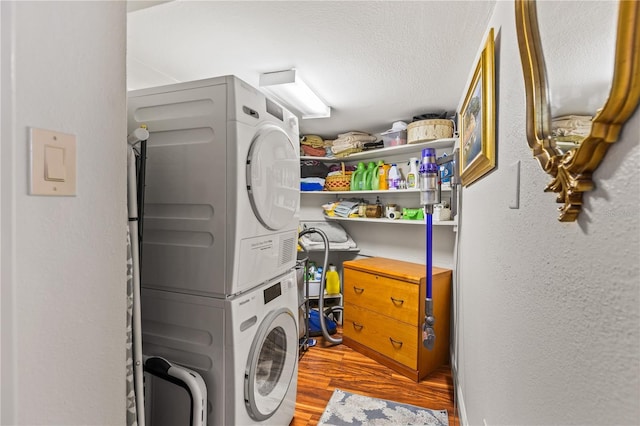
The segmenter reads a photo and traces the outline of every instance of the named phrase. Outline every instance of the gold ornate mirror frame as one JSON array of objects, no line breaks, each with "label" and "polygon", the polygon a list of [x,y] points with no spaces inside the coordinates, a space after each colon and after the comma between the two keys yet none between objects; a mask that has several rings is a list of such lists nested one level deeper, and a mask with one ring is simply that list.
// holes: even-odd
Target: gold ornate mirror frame
[{"label": "gold ornate mirror frame", "polygon": [[599,109],[592,120],[591,132],[577,147],[563,154],[556,147],[556,143],[551,134],[551,117],[547,77],[539,32],[535,0],[516,0],[515,6],[517,35],[524,76],[526,95],[526,132],[528,143],[541,167],[553,178],[544,190],[558,193],[556,201],[564,204],[560,209],[559,221],[575,221],[581,210],[583,193],[594,188],[592,175],[601,162],[611,144],[617,140],[622,127],[637,107],[640,96],[640,2],[623,0],[619,2],[617,37],[615,49],[614,72],[609,96],[603,107]]}]

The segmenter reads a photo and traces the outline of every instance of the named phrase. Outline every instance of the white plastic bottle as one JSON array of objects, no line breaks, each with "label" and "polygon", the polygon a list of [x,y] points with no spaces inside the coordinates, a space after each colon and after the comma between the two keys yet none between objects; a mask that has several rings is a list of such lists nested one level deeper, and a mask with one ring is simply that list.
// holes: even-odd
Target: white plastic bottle
[{"label": "white plastic bottle", "polygon": [[388,173],[388,189],[391,190],[395,190],[399,189],[400,185],[401,176],[396,164],[392,163]]},{"label": "white plastic bottle", "polygon": [[409,161],[409,171],[407,174],[407,189],[413,189],[418,188],[419,182],[419,175],[417,169],[418,158],[412,157]]}]

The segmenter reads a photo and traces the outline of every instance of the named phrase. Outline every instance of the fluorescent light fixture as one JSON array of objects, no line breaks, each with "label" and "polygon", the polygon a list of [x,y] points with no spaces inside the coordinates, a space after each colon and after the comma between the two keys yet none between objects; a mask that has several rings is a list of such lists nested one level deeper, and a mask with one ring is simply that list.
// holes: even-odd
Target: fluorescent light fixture
[{"label": "fluorescent light fixture", "polygon": [[330,107],[325,104],[300,78],[295,69],[290,70],[264,73],[260,74],[259,85],[262,90],[273,97],[285,106],[296,110],[301,114],[303,119],[320,118],[330,117]]}]

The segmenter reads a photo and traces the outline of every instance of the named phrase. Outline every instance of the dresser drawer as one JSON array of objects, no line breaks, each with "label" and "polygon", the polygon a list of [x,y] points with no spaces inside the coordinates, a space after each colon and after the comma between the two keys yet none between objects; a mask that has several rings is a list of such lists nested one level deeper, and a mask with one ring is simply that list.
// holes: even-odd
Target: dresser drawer
[{"label": "dresser drawer", "polygon": [[424,317],[427,278],[425,265],[398,260],[379,257],[368,257],[360,259],[343,262],[344,305],[343,320],[343,343],[403,375],[417,381],[449,361],[449,327],[452,271],[448,269],[433,267],[433,309],[436,320],[434,327],[437,338],[433,350],[427,350],[422,343],[422,328]]},{"label": "dresser drawer", "polygon": [[419,285],[375,274],[344,268],[344,301],[398,320],[414,326],[418,324],[420,317],[419,308],[420,304],[419,297],[420,292]]},{"label": "dresser drawer", "polygon": [[345,322],[343,326],[343,335],[376,351],[412,369],[417,369],[418,349],[417,345],[418,339],[418,328],[407,324],[381,315],[377,313],[345,301],[344,306],[344,314]]}]

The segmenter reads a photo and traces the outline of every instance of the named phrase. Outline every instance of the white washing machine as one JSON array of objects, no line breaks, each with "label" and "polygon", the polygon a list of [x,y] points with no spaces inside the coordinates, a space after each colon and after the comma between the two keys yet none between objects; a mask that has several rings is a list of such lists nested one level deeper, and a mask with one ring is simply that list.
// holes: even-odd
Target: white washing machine
[{"label": "white washing machine", "polygon": [[130,133],[142,124],[148,125],[149,135],[147,150],[142,257],[142,287],[222,298],[248,290],[295,267],[299,213],[299,135],[297,117],[267,98],[256,89],[232,75],[204,80],[133,91],[128,94],[128,124]]},{"label": "white washing machine", "polygon": [[[208,394],[208,425],[288,425],[293,418],[297,388],[298,342],[297,316],[298,300],[295,270],[291,271],[248,292],[228,299],[196,296],[152,289],[143,289],[142,302],[144,352],[154,354],[198,372],[206,382]],[[150,407],[153,426],[174,425],[173,418],[189,418],[187,413],[176,413],[176,404],[168,403]]]}]

